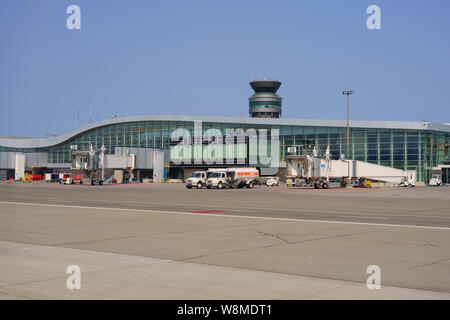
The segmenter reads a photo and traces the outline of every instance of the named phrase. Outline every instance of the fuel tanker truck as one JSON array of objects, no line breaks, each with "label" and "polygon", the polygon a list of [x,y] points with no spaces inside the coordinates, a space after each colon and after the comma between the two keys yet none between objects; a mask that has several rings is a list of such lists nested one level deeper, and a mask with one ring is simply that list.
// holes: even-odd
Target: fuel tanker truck
[{"label": "fuel tanker truck", "polygon": [[258,181],[259,175],[259,171],[255,168],[215,168],[213,169],[207,169],[207,175],[206,186],[208,189],[215,188],[219,189],[226,188],[244,188],[242,187],[252,188]]}]

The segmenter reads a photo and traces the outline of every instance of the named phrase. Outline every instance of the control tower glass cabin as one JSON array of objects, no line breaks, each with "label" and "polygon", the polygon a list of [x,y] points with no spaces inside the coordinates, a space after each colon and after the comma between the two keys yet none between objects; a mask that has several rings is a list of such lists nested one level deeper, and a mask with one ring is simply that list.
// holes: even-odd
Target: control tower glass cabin
[{"label": "control tower glass cabin", "polygon": [[282,108],[282,99],[279,95],[275,94],[281,85],[281,82],[274,80],[254,80],[249,83],[252,88],[256,93],[249,98],[249,113],[252,118],[278,118],[281,116]]}]

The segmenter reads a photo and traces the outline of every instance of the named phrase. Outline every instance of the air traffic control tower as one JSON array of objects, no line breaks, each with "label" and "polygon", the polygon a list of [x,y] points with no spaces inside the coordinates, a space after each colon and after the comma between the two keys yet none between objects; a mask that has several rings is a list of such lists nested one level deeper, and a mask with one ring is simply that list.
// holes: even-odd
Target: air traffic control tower
[{"label": "air traffic control tower", "polygon": [[279,95],[275,94],[281,85],[281,82],[274,80],[265,80],[254,80],[249,83],[252,88],[256,93],[249,98],[249,113],[252,118],[280,118],[282,109],[282,99]]}]

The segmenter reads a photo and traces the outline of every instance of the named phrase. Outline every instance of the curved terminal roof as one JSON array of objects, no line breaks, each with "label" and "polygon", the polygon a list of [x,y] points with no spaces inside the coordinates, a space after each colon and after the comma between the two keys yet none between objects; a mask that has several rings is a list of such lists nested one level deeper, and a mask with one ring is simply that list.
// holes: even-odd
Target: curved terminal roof
[{"label": "curved terminal roof", "polygon": [[[19,148],[36,148],[49,147],[61,144],[88,131],[98,128],[115,124],[132,122],[155,121],[183,121],[192,122],[196,121],[220,123],[252,124],[275,125],[309,126],[320,127],[346,127],[346,120],[327,120],[305,119],[253,118],[229,117],[207,116],[164,115],[146,115],[144,116],[133,116],[112,118],[89,124],[65,134],[53,137],[39,138],[28,138],[0,137],[0,146],[4,147]],[[416,130],[428,130],[446,132],[450,132],[450,125],[444,124],[425,122],[378,121],[368,121],[350,120],[350,127],[355,128],[405,129]]]}]

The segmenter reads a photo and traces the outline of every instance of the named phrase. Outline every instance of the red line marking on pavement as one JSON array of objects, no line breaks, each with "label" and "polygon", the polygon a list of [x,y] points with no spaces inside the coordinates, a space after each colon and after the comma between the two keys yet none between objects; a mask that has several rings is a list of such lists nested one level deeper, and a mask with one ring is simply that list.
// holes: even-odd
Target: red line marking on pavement
[{"label": "red line marking on pavement", "polygon": [[214,213],[225,212],[229,212],[226,210],[206,210],[208,211],[204,211],[190,212],[193,213]]}]

